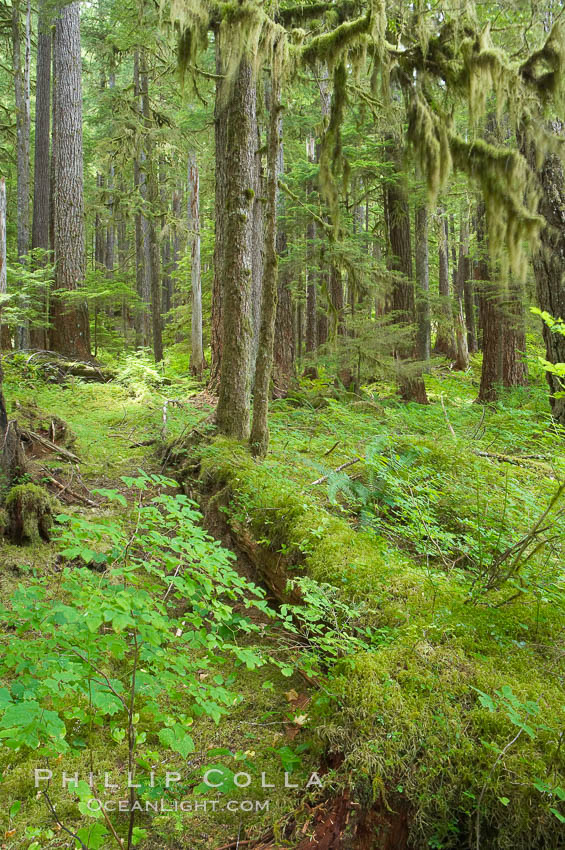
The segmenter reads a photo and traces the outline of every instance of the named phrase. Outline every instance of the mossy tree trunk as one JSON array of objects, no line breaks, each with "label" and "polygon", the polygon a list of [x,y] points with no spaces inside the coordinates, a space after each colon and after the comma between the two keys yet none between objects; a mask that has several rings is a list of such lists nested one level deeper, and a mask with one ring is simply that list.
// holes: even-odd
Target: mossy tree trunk
[{"label": "mossy tree trunk", "polygon": [[456,349],[455,369],[465,371],[469,365],[469,355],[466,323],[465,318],[465,285],[471,273],[471,263],[469,253],[469,225],[467,216],[462,212],[460,227],[459,253],[454,280],[454,317]]},{"label": "mossy tree trunk", "polygon": [[[33,206],[31,247],[45,252],[41,262],[44,266],[47,260],[47,252],[49,248],[50,186],[49,154],[50,150],[50,131],[51,49],[51,36],[45,0],[41,0],[39,6],[37,44],[35,105],[34,180]],[[46,328],[30,328],[30,344],[32,348],[47,349]],[[41,313],[46,319],[46,293],[41,292]]]},{"label": "mossy tree trunk", "polygon": [[452,319],[452,312],[450,300],[449,273],[449,254],[448,245],[449,241],[448,228],[448,221],[444,211],[440,211],[438,241],[438,290],[441,301],[440,312],[434,349],[434,353],[443,355],[450,359],[455,359],[456,351]]},{"label": "mossy tree trunk", "polygon": [[159,247],[156,223],[159,204],[159,192],[157,166],[152,138],[153,121],[149,99],[147,59],[146,51],[142,49],[140,53],[140,78],[142,109],[145,132],[144,144],[145,152],[145,167],[147,191],[147,212],[145,217],[147,224],[149,286],[150,294],[152,340],[154,358],[157,363],[163,360],[162,324],[161,317],[161,288]]},{"label": "mossy tree trunk", "polygon": [[190,367],[193,374],[201,377],[205,364],[204,360],[202,334],[202,299],[201,276],[200,237],[199,179],[199,173],[195,155],[192,151],[189,155],[188,168],[189,199],[188,204],[188,225],[191,248],[191,301],[192,305],[191,320],[191,352]]},{"label": "mossy tree trunk", "polygon": [[[293,372],[295,352],[293,324],[293,303],[290,285],[291,281],[289,271],[279,271],[277,303],[275,326],[273,381],[274,385],[274,394],[280,398],[287,394]],[[279,218],[277,230],[277,243],[276,247],[278,257],[285,257],[288,249],[286,228],[284,222],[284,197],[281,191],[277,194],[277,209]],[[284,153],[282,113],[278,114],[278,129],[279,145],[277,169],[279,177],[284,174]]]},{"label": "mossy tree trunk", "polygon": [[53,222],[55,266],[55,297],[51,299],[52,320],[51,347],[55,352],[83,359],[90,359],[90,332],[86,302],[82,302],[74,295],[72,300],[65,295],[79,290],[84,276],[85,264],[83,182],[82,108],[80,21],[79,2],[73,2],[62,9],[56,21],[53,52],[54,64],[53,154],[54,176]]},{"label": "mossy tree trunk", "polygon": [[419,205],[415,212],[415,256],[416,278],[416,304],[417,326],[416,355],[421,360],[426,361],[430,359],[431,339],[431,325],[429,295],[429,265],[428,242],[428,211],[426,205]]},{"label": "mossy tree trunk", "polygon": [[[407,193],[400,176],[400,170],[401,153],[395,145],[391,151],[391,158],[396,165],[396,176],[387,185],[385,191],[385,216],[390,254],[389,267],[394,274],[391,306],[396,315],[400,327],[413,324],[415,320],[415,305],[410,221],[410,210]],[[401,396],[404,400],[427,404],[427,397],[423,378],[417,374],[410,376],[402,374],[407,361],[415,355],[414,344],[404,344],[397,347],[396,354],[400,364],[399,388]]]},{"label": "mossy tree trunk", "polygon": [[256,364],[252,428],[250,440],[251,451],[255,456],[264,457],[267,452],[269,439],[268,420],[268,404],[273,363],[273,355],[278,286],[277,227],[277,194],[280,139],[279,133],[280,129],[281,89],[280,79],[277,73],[273,72],[271,95],[267,163],[266,220],[264,273],[262,285],[261,321]]},{"label": "mossy tree trunk", "polygon": [[216,68],[217,73],[214,115],[215,141],[215,230],[214,253],[214,274],[212,288],[211,329],[211,353],[210,386],[214,389],[219,388],[221,369],[223,342],[223,317],[225,249],[226,215],[227,194],[227,128],[228,96],[224,93],[227,83],[223,78],[223,70],[219,28],[215,34]]},{"label": "mossy tree trunk", "polygon": [[[552,154],[546,158],[539,173],[542,192],[539,210],[546,220],[546,225],[542,231],[540,247],[533,259],[538,301],[541,309],[547,311],[552,317],[565,319],[565,172],[562,162],[557,155]],[[546,350],[546,359],[553,364],[565,362],[565,336],[551,331],[544,323],[543,334]],[[556,393],[562,392],[563,388],[557,376],[546,372],[550,393],[550,403],[553,416],[560,424],[565,426],[565,397],[556,397]],[[563,125],[556,122],[553,129],[557,134],[563,135]]]},{"label": "mossy tree trunk", "polygon": [[528,382],[527,364],[525,358],[526,348],[524,302],[524,288],[521,282],[513,278],[508,283],[508,291],[502,305],[502,330],[501,334],[502,342],[502,382],[505,387],[526,386]]},{"label": "mossy tree trunk", "polygon": [[228,98],[224,112],[226,137],[225,164],[225,197],[223,267],[226,272],[223,282],[223,314],[221,374],[216,419],[219,432],[246,441],[250,432],[251,369],[252,357],[252,313],[251,308],[253,251],[252,247],[253,225],[255,131],[256,83],[252,60],[243,55],[232,80],[227,81],[229,92],[221,95]]},{"label": "mossy tree trunk", "polygon": [[482,331],[482,345],[483,357],[480,386],[477,401],[484,403],[495,401],[502,378],[501,335],[502,325],[499,307],[499,283],[492,280],[488,256],[488,250],[485,231],[485,214],[484,205],[480,204],[477,213],[477,241],[479,252],[479,257],[475,267],[475,284],[478,295],[480,323]]}]

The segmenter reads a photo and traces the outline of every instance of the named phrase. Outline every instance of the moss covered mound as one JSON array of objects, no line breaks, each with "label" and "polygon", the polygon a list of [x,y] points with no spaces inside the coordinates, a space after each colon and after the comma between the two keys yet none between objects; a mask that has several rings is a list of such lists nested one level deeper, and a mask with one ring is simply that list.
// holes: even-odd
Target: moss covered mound
[{"label": "moss covered mound", "polygon": [[563,718],[562,611],[554,599],[524,594],[508,605],[470,599],[468,578],[463,572],[428,568],[375,532],[356,531],[346,520],[331,513],[272,464],[257,465],[238,443],[218,438],[202,452],[200,483],[204,491],[220,494],[223,510],[235,536],[249,534],[266,553],[276,553],[291,575],[298,569],[319,581],[331,584],[342,599],[365,602],[368,623],[382,636],[382,644],[369,651],[354,652],[334,665],[312,712],[317,722],[317,735],[327,749],[345,756],[339,772],[367,808],[376,801],[394,806],[400,796],[409,809],[412,848],[457,848],[470,846],[500,850],[527,850],[565,847]]},{"label": "moss covered mound", "polygon": [[5,526],[4,530],[10,540],[18,545],[38,543],[40,540],[49,541],[53,516],[59,504],[46,490],[32,483],[28,483],[15,486],[8,492],[5,503]]}]

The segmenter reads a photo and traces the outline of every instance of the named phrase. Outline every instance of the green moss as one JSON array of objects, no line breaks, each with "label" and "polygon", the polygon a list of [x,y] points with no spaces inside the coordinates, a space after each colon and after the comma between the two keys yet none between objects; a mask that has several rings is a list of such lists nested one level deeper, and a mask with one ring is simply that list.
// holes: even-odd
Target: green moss
[{"label": "green moss", "polygon": [[18,544],[27,543],[35,544],[41,540],[48,541],[49,539],[53,516],[58,507],[59,502],[44,489],[31,483],[14,486],[8,493],[5,502],[5,509],[8,520],[6,530],[12,541]]},{"label": "green moss", "polygon": [[[267,549],[279,552],[291,578],[297,568],[319,581],[329,583],[344,601],[364,601],[367,624],[384,631],[386,642],[374,651],[355,654],[330,669],[322,692],[312,709],[320,739],[327,749],[345,756],[340,775],[355,786],[358,798],[366,802],[382,795],[393,806],[397,787],[409,806],[412,846],[423,850],[432,841],[445,848],[457,848],[475,840],[478,817],[482,848],[501,850],[530,850],[534,847],[557,848],[564,839],[563,830],[550,808],[552,798],[535,787],[552,770],[552,783],[564,785],[563,766],[558,757],[563,707],[561,674],[554,646],[559,634],[560,609],[526,600],[516,605],[499,608],[468,604],[468,583],[459,572],[428,569],[375,533],[355,531],[347,521],[326,511],[305,486],[282,476],[276,462],[256,464],[240,444],[219,438],[202,453],[201,484],[209,489],[222,488],[228,519],[236,533],[243,527]],[[450,499],[450,484],[446,484],[443,509],[448,519],[469,508],[462,496],[479,473],[486,489],[504,501],[504,469],[476,457],[460,446],[455,499]],[[455,446],[409,434],[400,439],[408,445],[419,439],[427,452],[426,469],[449,470]],[[493,699],[492,710],[479,699],[479,690]],[[511,693],[517,708],[495,695]],[[520,721],[530,728],[516,737]],[[512,470],[518,479],[528,471]]]}]

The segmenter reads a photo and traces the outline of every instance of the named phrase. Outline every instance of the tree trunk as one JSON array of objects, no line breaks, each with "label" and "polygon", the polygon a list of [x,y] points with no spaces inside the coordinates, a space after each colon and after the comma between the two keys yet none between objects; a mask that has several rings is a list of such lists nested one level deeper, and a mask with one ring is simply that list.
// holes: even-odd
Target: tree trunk
[{"label": "tree trunk", "polygon": [[441,301],[436,338],[434,349],[434,353],[441,354],[452,360],[456,358],[456,351],[452,319],[452,310],[450,302],[449,272],[448,231],[447,218],[442,211],[439,222],[438,254],[439,274],[439,294]]},{"label": "tree trunk", "polygon": [[330,267],[329,286],[329,292],[331,308],[331,326],[329,332],[331,339],[335,341],[338,335],[345,335],[344,308],[344,300],[343,285],[341,271],[333,262]]},{"label": "tree trunk", "polygon": [[214,389],[219,388],[221,370],[223,343],[223,319],[225,267],[225,244],[227,209],[226,211],[228,174],[227,122],[228,118],[228,95],[226,91],[228,84],[222,77],[223,67],[219,31],[217,31],[215,40],[216,58],[216,72],[217,76],[214,117],[215,139],[215,232],[214,255],[214,273],[212,289],[211,330],[211,353],[210,386]]},{"label": "tree trunk", "polygon": [[[277,304],[275,328],[273,378],[274,386],[274,394],[279,397],[283,397],[288,391],[293,370],[294,358],[293,307],[290,285],[289,273],[285,270],[279,270]],[[277,254],[280,258],[287,254],[287,238],[284,223],[280,223],[277,232]],[[282,137],[283,127],[281,113],[279,119],[278,133],[280,141],[279,149],[278,170],[279,175],[284,174],[284,153]],[[284,195],[278,192],[278,205],[280,220],[284,216]]]},{"label": "tree trunk", "polygon": [[261,321],[259,343],[256,364],[252,426],[250,440],[251,453],[255,456],[262,457],[266,455],[269,441],[268,418],[268,406],[273,359],[274,339],[278,286],[277,227],[277,195],[280,140],[280,105],[281,93],[279,73],[274,68],[272,76],[268,148],[266,205],[265,262],[262,286]]},{"label": "tree trunk", "polygon": [[252,381],[255,374],[255,365],[259,343],[261,320],[263,272],[264,265],[265,231],[264,197],[265,193],[261,145],[261,128],[257,116],[257,107],[254,118],[254,134],[255,140],[254,160],[255,180],[253,188],[254,192],[253,205],[253,237],[252,244],[253,250],[252,273],[252,322],[253,330],[252,353]]},{"label": "tree trunk", "polygon": [[479,392],[477,401],[483,403],[495,401],[497,397],[497,391],[502,375],[501,350],[501,319],[500,312],[497,308],[499,299],[498,284],[491,280],[485,232],[485,218],[484,205],[480,204],[477,214],[477,242],[480,254],[475,267],[475,281],[479,299],[479,309],[483,340],[483,359]]},{"label": "tree trunk", "polygon": [[[36,75],[34,185],[32,231],[31,249],[40,249],[43,253],[41,257],[35,256],[35,266],[46,265],[49,246],[50,195],[50,104],[51,72],[51,34],[44,0],[39,5]],[[30,330],[30,344],[32,348],[47,349],[47,335],[45,327],[32,328]],[[47,317],[47,292],[39,293],[40,303],[39,313],[44,321]]]},{"label": "tree trunk", "polygon": [[524,306],[524,287],[519,281],[511,279],[508,285],[508,293],[502,305],[502,326],[501,337],[502,349],[501,353],[502,361],[502,383],[505,387],[526,386],[528,382],[527,366],[525,358],[526,346]]},{"label": "tree trunk", "polygon": [[467,272],[467,277],[464,281],[464,297],[465,319],[467,334],[467,342],[469,354],[475,354],[478,350],[478,346],[476,322],[476,313],[474,285],[472,277],[472,265],[470,262]]},{"label": "tree trunk", "polygon": [[[30,0],[27,0],[23,68],[21,58],[21,25],[19,0],[13,0],[12,11],[13,63],[16,116],[16,133],[17,141],[16,148],[17,170],[17,250],[19,263],[24,264],[30,247],[30,128],[31,124],[30,113],[30,63],[31,59],[30,26],[31,11]],[[16,336],[17,348],[27,348],[29,344],[29,324],[25,322],[17,329]],[[22,301],[22,307],[27,306]]]},{"label": "tree trunk", "polygon": [[[256,84],[252,59],[243,56],[230,86],[227,103],[224,111],[226,140],[225,167],[225,213],[222,224],[225,229],[223,244],[223,267],[229,271],[223,282],[223,310],[222,361],[218,403],[216,413],[217,426],[220,433],[242,440],[249,438],[250,428],[251,366],[252,350],[252,263],[254,161],[255,146],[254,119],[256,100]],[[222,181],[224,174],[220,174],[217,179]]]},{"label": "tree trunk", "polygon": [[428,214],[426,205],[417,206],[415,214],[415,257],[416,279],[416,310],[417,322],[416,355],[422,362],[430,359],[431,339],[431,328],[429,294],[429,265],[428,242]]},{"label": "tree trunk", "polygon": [[[314,244],[316,237],[316,225],[312,218],[307,225],[306,238],[307,242],[306,255],[306,272],[307,280],[306,303],[306,337],[305,341],[306,353],[314,351],[317,344],[317,288],[316,275],[313,267],[315,254]],[[306,143],[308,161],[312,163],[316,161],[315,140],[313,136],[309,136]],[[310,183],[307,188],[308,195],[312,195],[313,188]]]},{"label": "tree trunk", "polygon": [[459,253],[454,288],[454,313],[456,349],[455,369],[465,371],[469,365],[469,354],[467,340],[467,329],[465,319],[465,310],[464,306],[466,281],[471,277],[471,263],[469,253],[469,224],[466,215],[462,214],[460,229],[460,236]]},{"label": "tree trunk", "polygon": [[[6,295],[7,291],[7,233],[6,222],[7,208],[6,185],[4,177],[0,177],[0,296]],[[5,347],[4,342],[6,325],[1,325],[2,337],[2,348]]]},{"label": "tree trunk", "polygon": [[[542,231],[539,250],[534,254],[533,261],[539,307],[556,319],[565,319],[565,177],[563,165],[557,154],[551,154],[545,158],[539,174],[542,193],[538,211],[545,217],[546,224]],[[546,360],[553,364],[565,362],[565,336],[552,331],[543,323],[543,334],[546,350]],[[549,386],[551,411],[556,421],[565,427],[565,396],[556,398],[556,393],[564,392],[562,384],[557,376],[547,371],[546,375]],[[558,134],[563,134],[563,127],[557,123],[553,129]]]},{"label": "tree trunk", "polygon": [[55,133],[53,143],[54,181],[54,216],[55,296],[51,301],[52,323],[51,348],[60,353],[84,359],[90,358],[90,333],[86,303],[80,303],[75,297],[68,299],[64,294],[79,291],[84,275],[85,261],[83,192],[82,116],[80,22],[79,2],[73,2],[62,9],[56,23],[54,45],[54,86],[55,90],[53,122]]},{"label": "tree trunk", "polygon": [[[413,323],[415,318],[415,307],[412,260],[409,203],[405,188],[401,183],[400,170],[400,152],[394,148],[391,155],[397,166],[397,178],[389,182],[385,190],[385,216],[388,232],[388,237],[391,254],[390,268],[395,273],[392,296],[392,309],[396,314],[399,325],[404,326]],[[399,379],[399,387],[402,398],[407,401],[415,401],[419,403],[427,403],[427,397],[423,378],[417,374],[409,376],[401,372]],[[414,354],[414,345],[404,344],[397,347],[396,354],[399,361],[408,361]],[[402,362],[399,367],[403,370]]]},{"label": "tree trunk", "polygon": [[188,162],[188,181],[189,191],[188,214],[188,229],[190,237],[191,251],[191,283],[192,303],[191,326],[191,355],[190,366],[192,374],[202,377],[202,373],[205,365],[203,352],[202,329],[202,302],[201,279],[200,234],[199,185],[199,173],[195,155],[191,151]]},{"label": "tree trunk", "polygon": [[153,145],[151,134],[153,122],[150,108],[148,86],[148,76],[145,50],[140,50],[140,83],[144,126],[146,131],[144,139],[146,184],[147,188],[147,203],[145,216],[147,231],[147,254],[149,278],[153,351],[155,362],[159,363],[163,358],[161,311],[161,289],[159,247],[157,234],[156,219],[159,202],[159,194],[158,181],[153,153]]}]

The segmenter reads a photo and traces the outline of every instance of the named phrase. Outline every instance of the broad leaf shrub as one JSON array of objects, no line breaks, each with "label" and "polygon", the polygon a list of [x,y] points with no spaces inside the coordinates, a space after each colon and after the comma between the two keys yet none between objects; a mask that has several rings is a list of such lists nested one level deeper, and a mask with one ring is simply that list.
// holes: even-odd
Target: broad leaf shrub
[{"label": "broad leaf shrub", "polygon": [[[255,669],[266,661],[249,642],[240,640],[261,628],[244,612],[254,607],[270,618],[263,591],[234,570],[232,555],[203,531],[198,510],[186,496],[154,492],[175,483],[161,476],[143,474],[123,481],[136,497],[132,516],[112,512],[96,519],[61,515],[60,545],[64,565],[55,580],[53,575],[20,585],[10,599],[4,600],[0,612],[3,634],[0,661],[0,739],[16,761],[31,751],[39,768],[62,758],[65,765],[76,755],[91,750],[91,769],[97,773],[102,765],[92,763],[93,737],[104,734],[108,747],[122,749],[124,765],[144,783],[158,752],[168,751],[186,760],[196,747],[190,730],[196,718],[206,716],[217,722],[241,701],[236,684],[238,668]],[[76,788],[83,815],[95,818],[98,824],[81,827],[78,838],[91,849],[118,842],[100,813],[92,812],[87,802],[104,792],[84,782]],[[126,817],[112,825],[128,847],[140,842],[144,834],[130,831]],[[102,489],[98,493],[121,508],[127,504],[123,491]],[[34,797],[32,768],[26,790]],[[271,659],[272,663],[288,669],[288,663]],[[57,811],[63,820],[67,812],[64,806]]]}]

